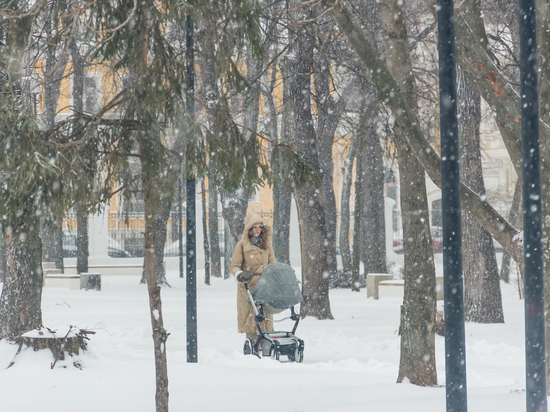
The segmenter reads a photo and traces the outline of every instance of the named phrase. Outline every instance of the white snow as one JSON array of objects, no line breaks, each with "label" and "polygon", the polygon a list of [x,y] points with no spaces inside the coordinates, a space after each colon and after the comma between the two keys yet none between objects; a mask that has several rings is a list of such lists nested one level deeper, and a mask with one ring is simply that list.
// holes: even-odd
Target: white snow
[{"label": "white snow", "polygon": [[[236,284],[233,280],[211,279],[212,286],[204,285],[202,269],[198,271],[198,364],[187,363],[185,282],[174,269],[167,276],[172,288],[164,287],[161,293],[165,326],[170,335],[166,344],[169,378],[170,410],[231,412],[257,409],[267,412],[365,412],[421,412],[445,410],[444,338],[436,335],[437,374],[440,387],[419,387],[409,383],[397,384],[400,349],[398,327],[401,298],[367,299],[365,288],[359,293],[346,290],[330,290],[330,301],[334,320],[302,319],[295,334],[305,341],[304,363],[288,363],[242,355],[243,336],[236,332]],[[15,365],[6,370],[18,347],[0,340],[0,405],[2,411],[59,411],[64,406],[77,407],[80,412],[113,411],[155,411],[155,373],[152,336],[146,286],[140,284],[140,276],[102,276],[102,292],[60,288],[44,288],[42,305],[44,325],[60,332],[72,326],[96,331],[96,335],[89,335],[88,352],[50,367],[54,359],[50,352],[25,349],[15,358]],[[513,278],[511,284],[502,284],[505,324],[486,325],[470,323],[466,325],[468,408],[470,412],[525,412],[524,325],[524,302],[518,298],[517,286]],[[282,330],[292,330],[293,321],[288,320],[275,325]],[[79,368],[72,366],[77,359]]]}]

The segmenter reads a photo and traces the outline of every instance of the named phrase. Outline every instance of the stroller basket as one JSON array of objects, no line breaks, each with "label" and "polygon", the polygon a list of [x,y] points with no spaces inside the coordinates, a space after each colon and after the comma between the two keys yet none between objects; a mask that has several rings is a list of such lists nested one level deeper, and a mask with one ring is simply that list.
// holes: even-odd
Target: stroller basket
[{"label": "stroller basket", "polygon": [[[279,360],[281,355],[285,355],[291,361],[303,362],[304,341],[294,336],[300,317],[294,310],[294,305],[301,303],[303,299],[294,270],[287,264],[280,262],[274,262],[265,268],[261,277],[251,293],[247,283],[244,284],[249,296],[248,302],[253,306],[256,315],[255,320],[259,336],[255,343],[250,337],[244,344],[244,354],[260,354],[260,347],[262,356],[270,356],[274,359]],[[291,332],[278,331],[270,332],[261,331],[260,323],[265,320],[264,314],[276,314],[288,309],[291,309],[291,316],[277,321],[281,321],[289,318],[296,322]]]}]

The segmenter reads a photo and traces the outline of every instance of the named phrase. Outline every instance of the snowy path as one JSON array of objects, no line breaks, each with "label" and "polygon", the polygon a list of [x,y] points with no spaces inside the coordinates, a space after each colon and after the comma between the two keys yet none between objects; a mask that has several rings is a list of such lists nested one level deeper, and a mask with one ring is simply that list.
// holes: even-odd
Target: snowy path
[{"label": "snowy path", "polygon": [[[306,342],[304,364],[284,363],[242,355],[243,337],[236,333],[235,282],[231,280],[212,279],[212,286],[208,287],[199,282],[198,291],[199,364],[186,363],[185,284],[175,273],[169,272],[169,281],[173,287],[162,290],[165,326],[171,334],[167,343],[170,401],[171,411],[241,411],[259,408],[266,412],[373,411],[410,412],[445,411],[445,388],[422,388],[407,384],[396,384],[399,361],[399,344],[398,330],[400,298],[366,299],[365,289],[356,294],[346,290],[331,290],[332,321],[321,321],[310,318],[301,321],[296,334]],[[43,316],[45,325],[62,330],[70,325],[97,330],[89,343],[89,351],[79,357],[83,365],[82,371],[73,367],[50,369],[51,356],[48,352],[32,353],[29,349],[19,355],[15,366],[7,370],[2,370],[13,358],[16,347],[0,341],[0,403],[2,411],[58,411],[65,405],[84,411],[154,411],[154,365],[146,289],[135,276],[104,276],[101,292],[45,287],[43,297]],[[518,298],[515,286],[502,284],[506,323],[502,325],[467,324],[466,328],[469,411],[525,412],[523,304]],[[445,379],[443,337],[436,336],[438,380],[442,386]],[[282,330],[290,330],[293,322],[279,324]]]}]

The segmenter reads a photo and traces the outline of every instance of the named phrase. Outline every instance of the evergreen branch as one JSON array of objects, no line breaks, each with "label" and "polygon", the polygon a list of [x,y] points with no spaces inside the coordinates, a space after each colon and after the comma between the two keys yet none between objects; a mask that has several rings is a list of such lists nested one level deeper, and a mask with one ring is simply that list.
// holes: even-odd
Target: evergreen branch
[{"label": "evergreen branch", "polygon": [[[93,116],[82,114],[75,115],[75,117],[87,118],[87,122],[84,126],[82,130],[84,130],[82,137],[77,140],[65,143],[55,142],[46,142],[47,145],[53,145],[60,148],[69,148],[81,145],[87,143],[92,134],[103,121],[103,117],[106,113],[122,103],[122,98],[127,91],[125,88],[115,96],[109,103],[104,106]],[[66,125],[71,124],[73,119],[69,118],[57,123],[54,127],[49,129],[41,134],[45,141],[47,137],[62,129]]]},{"label": "evergreen branch", "polygon": [[97,31],[94,29],[87,23],[86,24],[89,30],[98,35],[101,35],[107,33],[112,33],[111,36],[110,36],[106,39],[101,40],[101,43],[105,43],[113,39],[117,31],[118,31],[125,26],[132,20],[135,15],[137,8],[137,0],[134,0],[134,5],[130,13],[130,16],[123,22],[118,26],[112,29],[105,29],[101,31]]}]

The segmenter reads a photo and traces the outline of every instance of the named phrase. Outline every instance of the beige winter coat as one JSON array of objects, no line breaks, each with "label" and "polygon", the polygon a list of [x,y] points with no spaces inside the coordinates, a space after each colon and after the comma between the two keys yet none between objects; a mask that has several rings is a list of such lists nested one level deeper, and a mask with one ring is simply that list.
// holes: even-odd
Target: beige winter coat
[{"label": "beige winter coat", "polygon": [[[251,291],[259,280],[264,268],[269,264],[275,262],[274,252],[271,243],[271,239],[272,231],[261,216],[253,214],[246,217],[245,226],[241,240],[237,243],[231,262],[230,271],[236,277],[241,271],[249,272],[254,275],[248,283]],[[247,301],[248,295],[243,284],[239,282],[237,292],[237,301],[238,329],[239,333],[248,333],[257,334],[257,328],[254,320],[255,314],[253,307]],[[253,225],[263,223],[265,230],[261,230],[264,242],[263,248],[253,245],[250,241],[249,236],[249,232]],[[260,324],[262,331],[273,331],[273,322],[266,320]],[[265,317],[272,319],[271,315]]]}]

